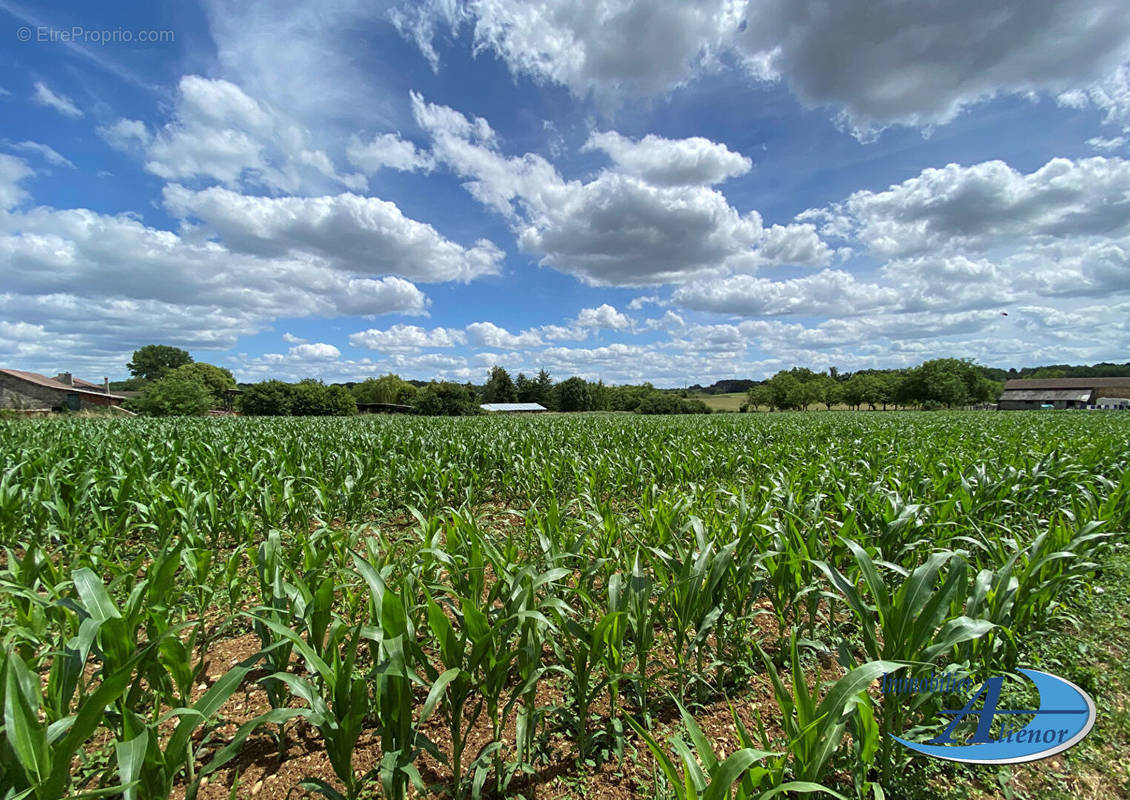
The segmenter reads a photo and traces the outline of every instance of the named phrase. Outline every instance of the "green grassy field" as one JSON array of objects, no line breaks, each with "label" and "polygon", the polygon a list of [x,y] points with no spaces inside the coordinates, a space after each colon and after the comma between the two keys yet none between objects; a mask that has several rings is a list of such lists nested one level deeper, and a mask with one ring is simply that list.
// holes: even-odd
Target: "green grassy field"
[{"label": "green grassy field", "polygon": [[701,399],[707,406],[716,411],[739,411],[742,404],[746,403],[746,393],[742,392],[721,394],[709,394],[698,392],[689,394],[689,396],[696,399]]},{"label": "green grassy field", "polygon": [[[892,412],[651,417],[604,415],[453,419],[404,417],[57,420],[0,423],[0,708],[0,797],[54,798],[94,792],[131,798],[440,797],[772,797],[812,789],[812,796],[969,797],[1120,796],[1127,788],[1120,748],[1127,744],[1125,671],[1091,675],[1081,668],[1126,654],[1117,611],[1129,607],[1124,550],[1130,517],[1130,416],[1113,414],[1005,414]],[[1091,686],[1108,727],[1048,766],[961,767],[916,756],[885,734],[913,732],[920,741],[939,729],[940,695],[908,704],[884,700],[875,681],[883,672],[996,674],[1036,665]]]}]

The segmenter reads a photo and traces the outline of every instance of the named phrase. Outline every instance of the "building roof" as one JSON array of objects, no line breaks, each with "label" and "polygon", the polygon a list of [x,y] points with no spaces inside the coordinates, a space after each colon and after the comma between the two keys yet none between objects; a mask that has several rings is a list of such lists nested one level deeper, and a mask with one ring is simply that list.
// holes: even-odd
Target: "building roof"
[{"label": "building roof", "polygon": [[530,412],[547,411],[545,407],[537,403],[487,403],[480,406],[484,411],[499,412]]},{"label": "building roof", "polygon": [[104,388],[102,384],[95,384],[80,378],[73,378],[73,386],[77,388],[95,390],[103,394],[102,389]]},{"label": "building roof", "polygon": [[70,386],[40,374],[26,371],[0,368],[0,373],[46,388],[68,393],[75,393],[121,400],[127,399],[119,395],[105,393],[100,390],[85,389],[78,386]]},{"label": "building roof", "polygon": [[1123,377],[1093,378],[1060,378],[1038,379],[1012,379],[1005,382],[1004,391],[1019,390],[1039,390],[1096,389],[1106,387],[1130,387],[1130,376]]},{"label": "building roof", "polygon": [[1006,389],[1000,397],[1000,402],[1013,401],[1040,401],[1044,402],[1061,401],[1089,402],[1092,395],[1092,390],[1067,389],[1021,390],[1012,390]]}]

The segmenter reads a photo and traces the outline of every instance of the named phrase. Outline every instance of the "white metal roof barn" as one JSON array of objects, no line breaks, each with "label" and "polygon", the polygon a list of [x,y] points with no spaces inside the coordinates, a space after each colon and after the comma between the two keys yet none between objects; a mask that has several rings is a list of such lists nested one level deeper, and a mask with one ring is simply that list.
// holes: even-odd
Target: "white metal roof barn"
[{"label": "white metal roof barn", "polygon": [[544,412],[548,410],[539,403],[488,403],[486,404],[481,404],[480,408],[488,412],[515,413],[529,413]]}]

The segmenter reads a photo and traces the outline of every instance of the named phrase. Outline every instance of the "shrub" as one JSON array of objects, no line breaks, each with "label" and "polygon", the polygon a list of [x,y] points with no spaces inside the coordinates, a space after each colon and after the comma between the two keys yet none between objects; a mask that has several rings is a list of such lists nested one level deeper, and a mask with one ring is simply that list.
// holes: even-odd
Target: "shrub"
[{"label": "shrub", "polygon": [[281,381],[275,380],[269,380],[250,385],[244,389],[240,399],[240,407],[244,414],[259,416],[285,416],[290,415],[294,399],[293,387]]},{"label": "shrub", "polygon": [[711,413],[711,409],[701,400],[681,398],[673,394],[659,391],[655,391],[642,399],[636,409],[636,413],[649,415],[662,414],[690,414]]},{"label": "shrub", "polygon": [[348,390],[340,386],[327,386],[319,381],[311,379],[307,379],[291,387],[292,397],[291,414],[297,416],[348,416],[356,413],[356,403]]},{"label": "shrub", "polygon": [[136,406],[141,413],[151,416],[197,416],[206,414],[212,404],[212,397],[206,385],[194,376],[186,374],[180,374],[175,370],[148,386]]}]

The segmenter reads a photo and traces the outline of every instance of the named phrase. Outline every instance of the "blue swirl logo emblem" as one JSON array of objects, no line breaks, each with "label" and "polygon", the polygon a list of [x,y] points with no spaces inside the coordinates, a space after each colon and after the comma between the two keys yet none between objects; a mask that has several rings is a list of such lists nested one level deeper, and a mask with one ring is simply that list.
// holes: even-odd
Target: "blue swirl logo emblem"
[{"label": "blue swirl logo emblem", "polygon": [[[923,743],[915,742],[890,734],[896,740],[907,747],[928,756],[954,761],[977,764],[1016,764],[1045,758],[1064,751],[1081,741],[1094,726],[1096,715],[1095,703],[1083,690],[1070,681],[1038,670],[1020,669],[1023,674],[1034,683],[1039,694],[1039,707],[1035,709],[1003,709],[998,706],[1004,676],[988,678],[961,709],[942,711],[941,715],[952,718],[941,734]],[[976,730],[961,743],[955,742],[951,735],[967,716],[977,720]],[[996,717],[1004,718],[995,738],[990,734]],[[1011,723],[1012,718],[1033,715],[1028,724]],[[980,700],[981,708],[974,708]]]}]

